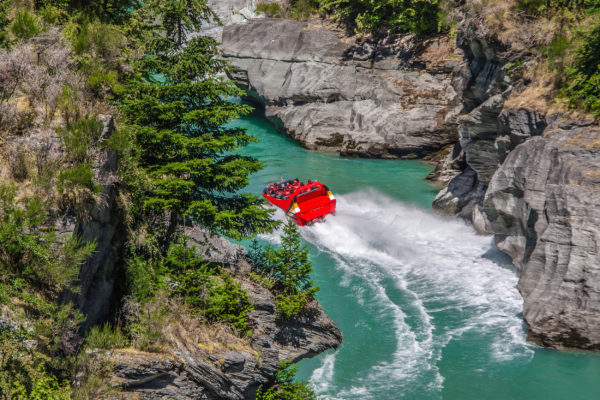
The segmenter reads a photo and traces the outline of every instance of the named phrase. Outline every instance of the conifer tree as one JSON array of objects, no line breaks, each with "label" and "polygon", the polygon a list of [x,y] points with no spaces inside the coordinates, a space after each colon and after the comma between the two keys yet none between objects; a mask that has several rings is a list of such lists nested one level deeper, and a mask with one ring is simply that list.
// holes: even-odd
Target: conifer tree
[{"label": "conifer tree", "polygon": [[148,172],[152,180],[152,190],[145,194],[144,208],[148,211],[171,214],[171,233],[184,215],[210,229],[237,239],[261,232],[270,231],[275,224],[270,218],[271,212],[263,208],[258,198],[248,194],[240,194],[239,190],[248,185],[248,175],[260,169],[263,165],[254,158],[237,155],[234,150],[255,140],[242,129],[224,125],[229,121],[249,112],[249,107],[231,102],[229,98],[241,96],[242,92],[231,82],[221,76],[228,66],[217,57],[216,43],[210,38],[197,37],[183,44],[182,30],[196,28],[200,22],[198,18],[209,15],[204,1],[194,0],[149,1],[146,11],[159,18],[164,23],[154,33],[145,50],[146,55],[136,63],[137,80],[130,84],[121,103],[123,112],[136,131],[137,142],[141,150],[141,164]]},{"label": "conifer tree", "polygon": [[161,18],[163,28],[171,40],[177,43],[177,47],[181,47],[186,38],[186,31],[195,31],[199,30],[203,22],[211,19],[218,22],[218,18],[208,6],[205,0],[149,0],[146,9],[149,13],[150,17]]}]

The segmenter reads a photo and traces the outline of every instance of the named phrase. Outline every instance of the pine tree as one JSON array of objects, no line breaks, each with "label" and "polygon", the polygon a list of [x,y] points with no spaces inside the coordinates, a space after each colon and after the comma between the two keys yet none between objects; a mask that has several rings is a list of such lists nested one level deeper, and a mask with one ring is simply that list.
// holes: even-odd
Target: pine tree
[{"label": "pine tree", "polygon": [[177,43],[177,47],[181,47],[186,38],[186,31],[195,31],[199,30],[203,22],[211,19],[218,22],[218,18],[208,6],[206,0],[149,0],[146,9],[149,13],[149,17],[160,18],[164,29],[170,39]]},{"label": "pine tree", "polygon": [[271,273],[281,286],[284,292],[292,294],[303,291],[309,290],[313,285],[310,276],[312,269],[312,263],[309,258],[309,252],[307,247],[302,244],[301,237],[296,225],[293,221],[289,221],[284,227],[280,248],[276,249],[268,247],[265,253],[267,264],[271,270]]},{"label": "pine tree", "polygon": [[241,128],[224,126],[227,122],[249,112],[250,107],[230,102],[229,98],[242,96],[242,92],[231,82],[219,76],[227,69],[227,65],[217,57],[217,45],[211,38],[197,37],[182,45],[182,31],[197,26],[201,17],[209,15],[205,2],[197,0],[181,1],[149,1],[147,8],[151,15],[161,11],[162,26],[149,42],[143,58],[138,61],[135,67],[138,79],[130,84],[121,103],[123,113],[135,130],[138,144],[141,149],[140,163],[148,172],[152,180],[152,190],[145,193],[144,210],[160,213],[168,212],[172,215],[169,231],[172,232],[185,215],[213,231],[238,239],[270,230],[277,224],[270,219],[271,212],[262,207],[262,202],[255,196],[238,192],[248,184],[248,175],[259,170],[263,166],[257,159],[236,154],[234,150],[255,140]]}]

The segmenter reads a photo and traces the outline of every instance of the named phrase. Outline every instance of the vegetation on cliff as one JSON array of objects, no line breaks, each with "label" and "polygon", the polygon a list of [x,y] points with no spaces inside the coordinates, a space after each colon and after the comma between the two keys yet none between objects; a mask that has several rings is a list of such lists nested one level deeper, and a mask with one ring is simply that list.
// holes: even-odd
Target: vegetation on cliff
[{"label": "vegetation on cliff", "polygon": [[277,299],[276,304],[280,317],[285,320],[290,320],[296,318],[304,312],[309,301],[313,300],[315,294],[320,288],[315,286],[310,276],[312,269],[312,264],[308,257],[308,248],[302,244],[300,235],[294,222],[289,221],[284,227],[279,249],[269,245],[262,247],[257,241],[253,241],[249,254],[249,258],[257,271],[262,277],[259,281],[267,286],[275,294]]},{"label": "vegetation on cliff", "polygon": [[384,0],[380,1],[366,0],[321,0],[321,7],[329,12],[333,13],[334,17],[347,26],[351,31],[366,32],[384,31],[395,33],[413,32],[418,33],[433,33],[439,30],[440,11],[439,0],[430,0],[426,1],[416,0]]},{"label": "vegetation on cliff", "polygon": [[[240,193],[248,182],[248,175],[262,167],[257,159],[236,154],[235,150],[255,140],[242,129],[225,127],[225,123],[248,112],[249,108],[226,100],[242,93],[222,76],[228,66],[218,59],[215,41],[200,37],[186,41],[185,33],[196,30],[205,19],[214,17],[203,1],[150,1],[144,5],[134,0],[93,1],[59,0],[49,2],[0,0],[0,151],[9,162],[0,164],[0,268],[0,398],[99,398],[115,391],[109,384],[111,365],[92,356],[96,350],[128,346],[147,351],[164,351],[169,345],[168,325],[186,326],[190,330],[213,330],[215,339],[237,335],[239,342],[252,333],[248,326],[248,314],[253,308],[252,301],[235,276],[224,267],[203,262],[182,232],[186,225],[199,224],[213,232],[239,239],[270,231],[278,225],[256,196]],[[115,272],[123,278],[118,290],[111,324],[92,328],[83,339],[80,325],[85,318],[74,303],[80,290],[79,267],[94,253],[97,243],[84,241],[76,227],[86,223],[92,213],[106,206],[106,188],[99,184],[100,160],[112,151],[118,153],[118,210],[122,233],[121,257]],[[100,114],[115,115],[118,129],[110,135],[112,123]],[[71,231],[58,232],[66,224]]]}]

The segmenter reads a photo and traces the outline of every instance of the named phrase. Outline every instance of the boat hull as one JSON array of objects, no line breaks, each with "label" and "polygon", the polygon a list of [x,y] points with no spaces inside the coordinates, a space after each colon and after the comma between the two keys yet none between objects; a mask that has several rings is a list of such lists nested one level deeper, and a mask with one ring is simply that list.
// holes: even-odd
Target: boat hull
[{"label": "boat hull", "polygon": [[263,197],[270,203],[284,210],[287,216],[294,220],[298,225],[303,226],[311,224],[318,221],[322,221],[328,214],[335,214],[336,206],[336,200],[333,194],[326,186],[319,182],[312,182],[308,184],[295,187],[288,193],[283,194],[281,190],[279,194],[271,188],[282,185],[291,184],[290,180],[276,183],[265,188],[263,192]]}]

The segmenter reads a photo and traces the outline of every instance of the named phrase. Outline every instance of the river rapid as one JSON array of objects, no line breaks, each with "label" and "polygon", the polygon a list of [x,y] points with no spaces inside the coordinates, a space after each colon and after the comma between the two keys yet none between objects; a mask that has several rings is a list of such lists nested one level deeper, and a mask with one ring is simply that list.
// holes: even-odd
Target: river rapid
[{"label": "river rapid", "polygon": [[[300,230],[309,247],[316,284],[322,288],[317,297],[327,313],[344,333],[344,344],[337,350],[300,363],[298,377],[307,380],[322,399],[365,399],[385,400],[408,399],[528,399],[600,399],[600,355],[580,352],[561,352],[539,348],[526,342],[526,328],[521,318],[522,300],[516,288],[517,278],[509,259],[493,247],[491,237],[478,236],[471,227],[461,221],[437,215],[431,209],[431,203],[438,190],[423,179],[432,168],[416,161],[344,159],[334,155],[307,151],[276,131],[264,118],[254,115],[233,122],[261,140],[244,149],[242,153],[253,155],[265,163],[265,168],[252,176],[248,191],[259,195],[265,184],[287,177],[320,180],[330,187],[338,199],[336,215],[323,222]],[[262,239],[276,242],[276,234]]]}]

